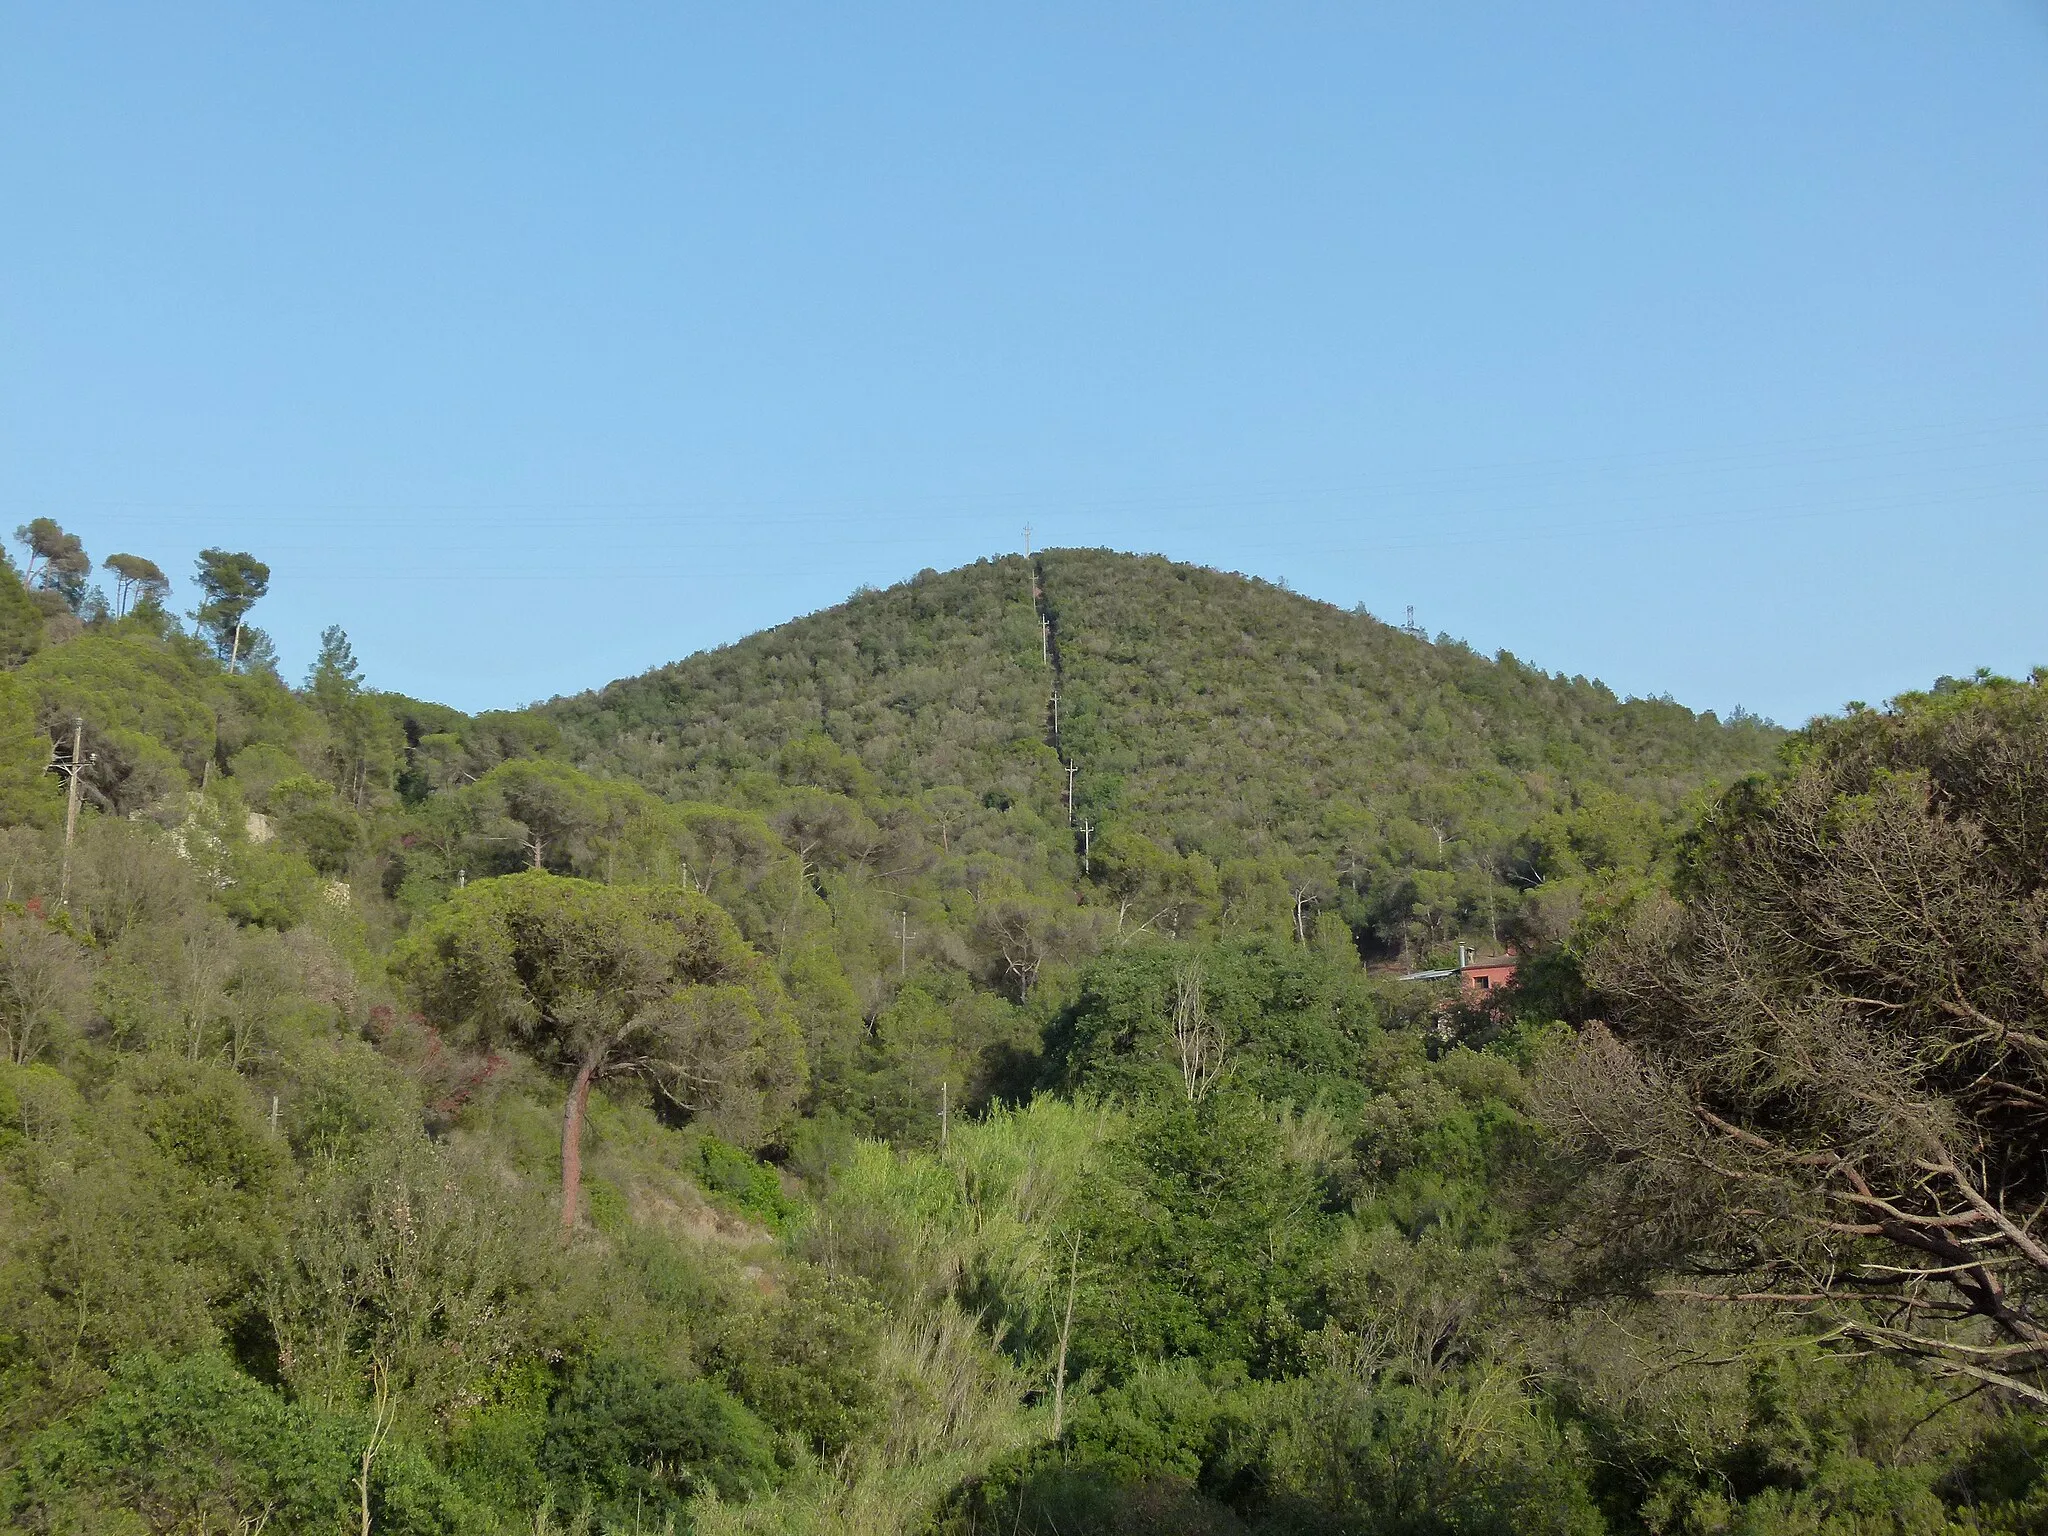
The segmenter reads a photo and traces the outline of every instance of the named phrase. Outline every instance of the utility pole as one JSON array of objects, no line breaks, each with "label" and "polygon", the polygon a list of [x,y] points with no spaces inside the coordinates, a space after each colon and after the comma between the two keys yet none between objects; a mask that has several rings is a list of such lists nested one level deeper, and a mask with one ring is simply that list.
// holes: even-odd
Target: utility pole
[{"label": "utility pole", "polygon": [[908,913],[905,909],[899,915],[899,978],[907,976],[907,925]]},{"label": "utility pole", "polygon": [[74,731],[69,768],[65,840],[60,877],[60,906],[68,907],[68,894],[71,866],[71,855],[78,820],[81,793],[80,772],[82,765],[82,717],[74,717]]},{"label": "utility pole", "polygon": [[942,1077],[941,1090],[941,1146],[942,1151],[948,1146],[949,1124],[949,1112],[948,1081]]},{"label": "utility pole", "polygon": [[[1074,814],[1075,781],[1078,774],[1078,763],[1070,760],[1066,766],[1068,781],[1066,797],[1067,823],[1070,827],[1074,825]],[[1057,698],[1055,694],[1055,712],[1057,708]]]},{"label": "utility pole", "polygon": [[1050,657],[1050,643],[1049,639],[1050,629],[1049,619],[1041,614],[1040,618],[1043,662],[1049,668],[1051,664]]},{"label": "utility pole", "polygon": [[1093,828],[1092,820],[1084,819],[1078,824],[1083,836],[1083,869],[1084,877],[1091,873],[1092,832]]},{"label": "utility pole", "polygon": [[1027,562],[1030,558],[1033,527],[1028,521],[1024,526],[1024,551]]}]

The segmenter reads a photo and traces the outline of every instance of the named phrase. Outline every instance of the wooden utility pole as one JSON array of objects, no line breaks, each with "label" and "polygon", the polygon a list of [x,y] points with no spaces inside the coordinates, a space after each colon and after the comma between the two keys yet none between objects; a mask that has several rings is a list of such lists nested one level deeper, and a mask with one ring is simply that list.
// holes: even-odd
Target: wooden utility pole
[{"label": "wooden utility pole", "polygon": [[899,915],[899,978],[907,976],[907,925],[908,913],[905,909]]},{"label": "wooden utility pole", "polygon": [[1084,877],[1091,872],[1092,833],[1093,827],[1092,820],[1084,819],[1078,824],[1083,836],[1083,869]]},{"label": "wooden utility pole", "polygon": [[949,1136],[949,1087],[948,1080],[942,1078],[941,1089],[941,1150],[947,1148]]},{"label": "wooden utility pole", "polygon": [[60,878],[60,906],[68,906],[68,894],[71,866],[71,858],[80,808],[81,790],[80,771],[82,764],[82,717],[74,717],[74,731],[69,769],[65,839]]},{"label": "wooden utility pole", "polygon": [[1067,823],[1070,827],[1074,825],[1074,814],[1075,781],[1078,774],[1078,764],[1070,759],[1065,768],[1068,779],[1066,798]]}]

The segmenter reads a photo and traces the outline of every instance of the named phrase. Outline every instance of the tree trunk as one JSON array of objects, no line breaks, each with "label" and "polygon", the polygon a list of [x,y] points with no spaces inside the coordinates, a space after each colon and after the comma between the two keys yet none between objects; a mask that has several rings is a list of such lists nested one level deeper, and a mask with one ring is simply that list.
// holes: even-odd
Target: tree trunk
[{"label": "tree trunk", "polygon": [[561,1224],[564,1239],[573,1234],[579,1214],[581,1173],[581,1138],[592,1078],[602,1059],[594,1053],[583,1060],[572,1083],[565,1108],[562,1145],[562,1205]]}]

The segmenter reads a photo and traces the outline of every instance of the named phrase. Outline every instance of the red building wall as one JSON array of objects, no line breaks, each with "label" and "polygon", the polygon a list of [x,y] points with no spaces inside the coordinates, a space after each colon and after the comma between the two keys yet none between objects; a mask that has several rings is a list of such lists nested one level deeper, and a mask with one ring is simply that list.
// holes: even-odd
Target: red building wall
[{"label": "red building wall", "polygon": [[1461,987],[1469,997],[1482,997],[1513,982],[1517,966],[1512,958],[1499,961],[1462,967],[1459,974]]}]

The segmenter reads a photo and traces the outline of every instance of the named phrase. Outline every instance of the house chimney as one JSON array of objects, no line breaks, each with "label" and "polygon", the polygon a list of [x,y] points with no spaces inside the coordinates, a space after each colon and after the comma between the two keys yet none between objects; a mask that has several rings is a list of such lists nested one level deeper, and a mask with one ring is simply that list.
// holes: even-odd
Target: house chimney
[{"label": "house chimney", "polygon": [[1458,946],[1458,968],[1462,970],[1470,966],[1474,957],[1474,950],[1468,945],[1461,942]]}]

